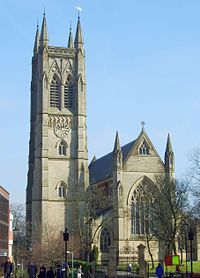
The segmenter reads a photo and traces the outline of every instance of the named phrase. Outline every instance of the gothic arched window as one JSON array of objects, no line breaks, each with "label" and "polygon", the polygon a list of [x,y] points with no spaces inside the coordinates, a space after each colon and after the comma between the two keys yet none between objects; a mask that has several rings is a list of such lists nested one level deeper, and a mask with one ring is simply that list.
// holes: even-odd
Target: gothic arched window
[{"label": "gothic arched window", "polygon": [[146,184],[143,180],[134,191],[132,198],[131,207],[131,234],[138,235],[145,235],[147,232],[148,234],[152,232],[152,220],[153,222],[152,214],[150,210],[147,198],[146,199],[146,194],[148,194],[148,186],[152,186],[148,184]]},{"label": "gothic arched window", "polygon": [[140,145],[139,153],[142,155],[148,155],[149,153],[149,147],[145,141],[144,140],[141,146]]},{"label": "gothic arched window", "polygon": [[67,148],[67,146],[65,142],[63,141],[61,141],[58,147],[58,151],[59,155],[63,155],[66,156]]},{"label": "gothic arched window", "polygon": [[67,81],[64,86],[64,107],[67,108],[72,108],[73,106],[73,85],[69,77],[67,80]]},{"label": "gothic arched window", "polygon": [[66,193],[66,186],[64,182],[62,182],[58,185],[57,189],[58,197],[63,198],[65,197]]},{"label": "gothic arched window", "polygon": [[109,229],[104,228],[101,232],[100,241],[100,251],[103,252],[109,252],[109,246],[111,245],[111,241],[110,234],[108,230]]},{"label": "gothic arched window", "polygon": [[54,107],[59,108],[60,103],[59,90],[59,84],[58,80],[55,75],[50,84],[50,107]]}]

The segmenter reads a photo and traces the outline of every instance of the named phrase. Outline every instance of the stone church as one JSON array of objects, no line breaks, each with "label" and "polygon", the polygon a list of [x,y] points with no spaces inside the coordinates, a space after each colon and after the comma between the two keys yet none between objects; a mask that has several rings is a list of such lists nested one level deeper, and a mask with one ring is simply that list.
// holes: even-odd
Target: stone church
[{"label": "stone church", "polygon": [[[160,157],[143,127],[137,138],[121,147],[118,132],[109,153],[98,159],[94,157],[92,161],[88,163],[86,96],[85,53],[80,18],[79,16],[74,41],[70,28],[67,47],[49,46],[46,18],[44,14],[41,31],[37,29],[35,39],[32,61],[31,102],[30,127],[29,157],[28,182],[26,192],[27,220],[31,228],[32,240],[39,239],[41,232],[41,227],[46,223],[54,224],[59,231],[64,230],[66,226],[70,232],[72,220],[70,216],[72,205],[69,195],[73,188],[73,183],[79,184],[80,192],[84,193],[89,187],[95,188],[97,192],[102,192],[98,197],[105,201],[104,208],[100,210],[93,227],[94,243],[99,249],[99,261],[107,262],[111,252],[115,253],[117,260],[124,260],[133,258],[137,252],[137,246],[141,243],[145,244],[144,238],[145,232],[145,222],[142,212],[137,205],[137,194],[138,188],[153,182],[156,174],[167,173],[174,175],[174,156],[169,136],[168,134],[164,162]],[[159,258],[161,251],[157,242],[153,242],[155,258]],[[84,207],[84,194],[80,194],[80,207]]]}]

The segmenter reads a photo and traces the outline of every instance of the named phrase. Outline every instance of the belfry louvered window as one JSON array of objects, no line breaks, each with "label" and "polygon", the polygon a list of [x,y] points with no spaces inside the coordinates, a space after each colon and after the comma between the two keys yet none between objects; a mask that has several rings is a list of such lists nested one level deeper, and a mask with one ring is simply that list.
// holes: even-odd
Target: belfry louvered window
[{"label": "belfry louvered window", "polygon": [[64,87],[64,107],[67,108],[72,108],[73,104],[73,85],[70,81],[69,83],[66,83]]},{"label": "belfry louvered window", "polygon": [[59,98],[59,86],[57,78],[54,76],[51,82],[50,87],[50,107],[54,107],[59,108],[60,99]]}]

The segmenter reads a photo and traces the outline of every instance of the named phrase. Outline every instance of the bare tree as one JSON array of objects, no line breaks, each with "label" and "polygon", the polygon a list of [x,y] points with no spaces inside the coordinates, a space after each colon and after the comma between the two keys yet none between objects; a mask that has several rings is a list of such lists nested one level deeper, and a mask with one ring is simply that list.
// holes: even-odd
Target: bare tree
[{"label": "bare tree", "polygon": [[[79,240],[76,241],[80,243],[81,254],[83,258],[89,262],[92,258],[94,254],[94,250],[91,249],[94,243],[95,236],[95,232],[102,224],[106,219],[102,220],[97,224],[98,221],[96,221],[98,217],[101,213],[101,211],[108,207],[108,203],[104,194],[96,188],[89,186],[86,191],[82,191],[78,183],[73,183],[73,192],[71,193],[72,209],[72,216],[74,227],[74,235],[78,236]],[[97,255],[97,251],[95,247],[95,252]]]},{"label": "bare tree", "polygon": [[191,164],[189,168],[186,172],[185,182],[188,184],[191,193],[190,200],[193,206],[193,216],[199,217],[200,215],[200,148],[196,147],[190,155],[189,158]]},{"label": "bare tree", "polygon": [[[20,203],[14,203],[12,204],[11,205],[11,212],[13,216],[13,237],[14,235],[13,242],[13,255],[14,261],[16,266],[19,264],[26,264],[27,259],[29,255],[29,251],[28,247],[29,237],[26,232],[26,225],[25,212],[25,208],[24,204]],[[17,266],[14,270],[17,271]]]},{"label": "bare tree", "polygon": [[169,254],[171,252],[177,254],[176,242],[177,236],[180,231],[182,227],[183,222],[187,216],[186,211],[188,205],[188,201],[187,186],[183,183],[171,178],[161,175],[156,177],[155,185],[151,187],[147,194],[148,198],[149,210],[149,223],[150,233],[154,235],[159,241],[164,242],[168,249]]}]

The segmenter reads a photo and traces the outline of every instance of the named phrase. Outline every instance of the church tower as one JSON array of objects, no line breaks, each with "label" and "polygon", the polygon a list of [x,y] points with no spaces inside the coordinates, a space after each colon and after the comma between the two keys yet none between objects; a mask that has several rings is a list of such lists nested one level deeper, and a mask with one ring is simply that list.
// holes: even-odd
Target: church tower
[{"label": "church tower", "polygon": [[72,224],[71,213],[72,209],[72,203],[71,194],[77,186],[80,191],[80,203],[84,206],[84,192],[88,186],[88,162],[87,139],[86,116],[86,91],[85,68],[85,53],[83,43],[83,37],[81,29],[80,16],[78,19],[75,39],[74,43],[71,28],[70,29],[67,47],[55,47],[49,45],[46,17],[44,13],[41,31],[40,33],[37,25],[32,61],[31,102],[30,129],[28,179],[26,196],[27,214],[27,221],[29,224],[33,240],[39,239],[44,225],[56,225],[58,232],[65,229],[66,226],[70,232]]}]

